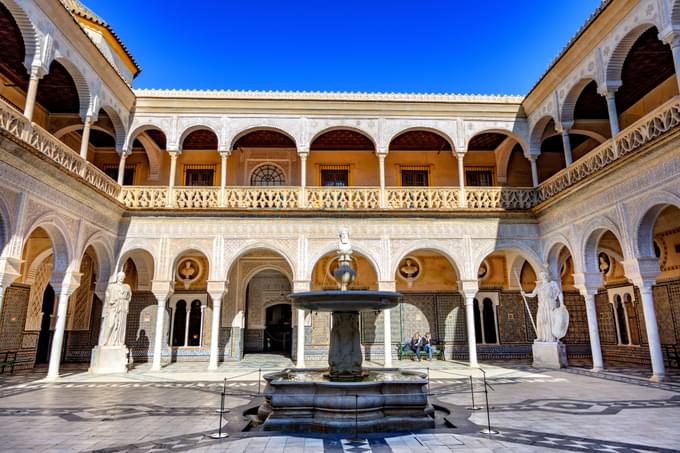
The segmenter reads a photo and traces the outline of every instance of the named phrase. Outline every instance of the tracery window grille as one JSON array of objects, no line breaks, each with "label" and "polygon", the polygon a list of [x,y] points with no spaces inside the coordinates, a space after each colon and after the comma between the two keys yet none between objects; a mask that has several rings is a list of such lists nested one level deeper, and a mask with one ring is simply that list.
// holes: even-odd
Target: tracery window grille
[{"label": "tracery window grille", "polygon": [[475,297],[473,306],[475,330],[475,337],[476,343],[483,344],[498,344],[498,338],[495,302],[489,297],[484,297],[481,301]]},{"label": "tracery window grille", "polygon": [[216,165],[212,164],[184,164],[184,186],[214,186],[214,176],[216,172]]},{"label": "tracery window grille", "polygon": [[489,187],[494,185],[494,172],[492,167],[469,167],[465,169],[466,185],[476,187]]},{"label": "tracery window grille", "polygon": [[[136,164],[126,164],[124,169],[123,180],[123,185],[133,185],[134,183],[135,170]],[[118,177],[119,166],[115,164],[109,164],[104,166],[104,171],[109,177],[115,181],[117,181]]]},{"label": "tracery window grille", "polygon": [[283,186],[285,183],[285,174],[281,168],[272,164],[264,164],[256,167],[251,175],[250,182],[250,186]]},{"label": "tracery window grille", "polygon": [[324,165],[320,167],[320,185],[326,187],[346,187],[350,185],[349,177],[350,177],[350,165]]},{"label": "tracery window grille", "polygon": [[425,166],[400,166],[401,182],[401,186],[425,187],[430,185],[429,167]]}]

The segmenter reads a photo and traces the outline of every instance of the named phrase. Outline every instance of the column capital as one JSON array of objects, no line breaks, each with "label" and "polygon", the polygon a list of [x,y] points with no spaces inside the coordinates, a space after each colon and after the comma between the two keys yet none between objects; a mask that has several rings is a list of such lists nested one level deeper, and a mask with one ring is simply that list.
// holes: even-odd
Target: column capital
[{"label": "column capital", "polygon": [[672,48],[680,47],[680,29],[674,27],[670,27],[661,31],[658,35],[658,39],[668,45]]},{"label": "column capital", "polygon": [[48,72],[48,68],[47,68],[41,64],[31,64],[33,65],[27,66],[27,70],[29,74],[29,78],[33,80],[39,80],[43,78]]},{"label": "column capital", "polygon": [[574,285],[584,297],[597,295],[598,290],[602,285],[602,278],[601,274],[597,273],[589,273],[582,272],[573,274],[574,280]]},{"label": "column capital", "polygon": [[466,299],[470,299],[475,297],[479,290],[479,283],[476,279],[474,280],[460,280],[458,283],[459,289]]},{"label": "column capital", "polygon": [[227,285],[226,287],[227,282],[223,281],[207,281],[207,291],[214,303],[221,303],[222,299],[227,292]]},{"label": "column capital", "polygon": [[455,150],[453,151],[454,157],[459,160],[465,159],[464,158],[466,154],[466,150]]},{"label": "column capital", "polygon": [[392,280],[390,281],[378,281],[378,290],[381,291],[392,291],[392,292],[396,291],[396,281]]},{"label": "column capital", "polygon": [[656,279],[660,272],[659,263],[657,257],[638,257],[623,260],[622,264],[624,268],[625,275],[637,286],[642,290],[642,288],[651,288],[656,283]]},{"label": "column capital", "polygon": [[228,158],[232,153],[233,152],[229,149],[218,149],[218,153],[219,153],[221,158]]},{"label": "column capital", "polygon": [[607,81],[603,83],[601,87],[598,87],[598,94],[608,98],[612,98],[615,94],[617,90],[621,87],[623,83],[620,79],[616,81]]},{"label": "column capital", "polygon": [[53,273],[50,283],[56,294],[71,296],[79,287],[82,274],[78,272],[67,272],[63,273]]},{"label": "column capital", "polygon": [[181,153],[181,150],[177,149],[172,149],[168,148],[167,151],[171,158],[171,159],[176,160]]},{"label": "column capital", "polygon": [[293,292],[301,292],[310,291],[311,285],[311,280],[294,280],[293,283]]},{"label": "column capital", "polygon": [[305,157],[309,154],[310,150],[310,144],[298,144],[297,147],[297,154],[300,156],[305,155]]},{"label": "column capital", "polygon": [[386,146],[376,146],[375,152],[376,156],[380,159],[380,158],[384,159],[386,157],[389,152],[389,148]]},{"label": "column capital", "polygon": [[555,130],[561,134],[564,135],[568,135],[569,131],[574,125],[574,121],[561,121],[557,123],[555,123]]},{"label": "column capital", "polygon": [[17,278],[21,276],[21,265],[23,261],[19,258],[15,257],[2,257],[0,260],[0,287],[8,288]]},{"label": "column capital", "polygon": [[165,302],[170,296],[174,291],[174,282],[169,281],[165,281],[153,280],[151,283],[151,291],[159,302],[161,301]]}]

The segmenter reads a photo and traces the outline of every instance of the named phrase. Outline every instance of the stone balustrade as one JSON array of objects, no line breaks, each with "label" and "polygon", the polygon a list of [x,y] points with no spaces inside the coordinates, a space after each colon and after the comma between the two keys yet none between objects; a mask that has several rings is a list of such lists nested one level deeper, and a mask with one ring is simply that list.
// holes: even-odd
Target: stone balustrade
[{"label": "stone balustrade", "polygon": [[558,172],[535,188],[483,187],[468,187],[464,188],[465,204],[460,198],[461,192],[459,187],[387,187],[382,195],[379,187],[305,187],[227,187],[223,191],[218,187],[177,187],[169,191],[168,187],[120,186],[103,172],[39,126],[27,120],[21,113],[0,98],[0,133],[28,145],[35,152],[54,162],[67,172],[83,180],[131,209],[184,209],[347,210],[435,210],[448,211],[461,209],[474,210],[527,210],[547,200],[674,129],[680,125],[680,96],[676,96],[652,111],[566,168]]},{"label": "stone balustrade", "polygon": [[29,145],[31,149],[57,164],[63,169],[74,176],[81,178],[94,187],[114,198],[118,197],[121,189],[119,185],[94,165],[81,158],[79,154],[36,124],[31,122],[20,112],[4,101],[0,100],[0,131],[18,141]]}]

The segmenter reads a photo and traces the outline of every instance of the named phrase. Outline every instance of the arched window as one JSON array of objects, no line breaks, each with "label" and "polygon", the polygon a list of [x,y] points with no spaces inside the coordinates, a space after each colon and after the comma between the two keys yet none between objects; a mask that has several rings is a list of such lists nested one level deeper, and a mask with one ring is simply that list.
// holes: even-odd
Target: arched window
[{"label": "arched window", "polygon": [[484,337],[482,327],[480,312],[479,302],[475,297],[473,308],[474,314],[475,336],[476,343],[484,343]]},{"label": "arched window", "polygon": [[185,300],[179,300],[175,305],[175,309],[173,326],[172,333],[172,346],[185,346],[185,338],[187,314],[187,304]]},{"label": "arched window", "polygon": [[478,293],[478,298],[474,299],[473,309],[474,315],[476,343],[483,344],[498,344],[498,334],[496,317],[497,293],[488,293]]},{"label": "arched window", "polygon": [[189,319],[188,346],[201,346],[202,322],[202,315],[201,302],[198,300],[193,300],[191,304],[189,315]]},{"label": "arched window", "polygon": [[615,306],[614,306],[617,328],[619,335],[619,344],[629,345],[629,337],[626,319],[626,310],[620,295],[616,295],[614,299]]},{"label": "arched window", "polygon": [[483,303],[482,315],[484,330],[484,337],[485,343],[497,343],[495,309],[493,302],[490,298],[484,298]]},{"label": "arched window", "polygon": [[285,184],[285,175],[281,168],[272,164],[264,164],[257,167],[252,173],[250,183],[251,186],[281,186]]}]

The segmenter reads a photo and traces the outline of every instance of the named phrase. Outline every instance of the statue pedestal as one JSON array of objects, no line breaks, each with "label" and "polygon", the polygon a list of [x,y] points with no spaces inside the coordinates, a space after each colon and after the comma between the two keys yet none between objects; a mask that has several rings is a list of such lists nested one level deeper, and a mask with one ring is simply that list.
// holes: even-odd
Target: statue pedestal
[{"label": "statue pedestal", "polygon": [[544,368],[558,369],[567,367],[568,364],[567,359],[566,348],[564,344],[558,341],[559,342],[534,342],[532,347],[533,357],[533,367]]},{"label": "statue pedestal", "polygon": [[124,346],[97,346],[93,348],[91,359],[91,364],[89,372],[98,374],[119,373],[126,373],[128,370],[128,347]]}]

